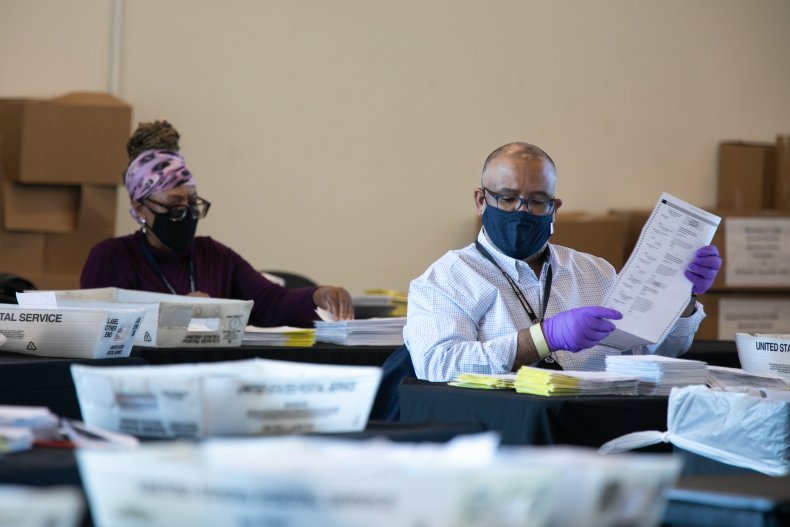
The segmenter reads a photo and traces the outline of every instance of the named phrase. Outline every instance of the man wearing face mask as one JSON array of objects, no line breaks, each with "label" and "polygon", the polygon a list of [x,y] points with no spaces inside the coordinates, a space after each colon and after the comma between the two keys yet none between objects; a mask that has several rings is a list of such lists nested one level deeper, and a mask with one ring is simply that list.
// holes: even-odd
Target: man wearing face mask
[{"label": "man wearing face mask", "polygon": [[[597,344],[615,329],[611,321],[623,317],[619,312],[601,306],[616,277],[615,269],[602,258],[548,243],[553,230],[554,217],[563,202],[555,196],[556,174],[554,162],[542,149],[527,143],[510,143],[492,152],[485,161],[480,187],[474,190],[475,204],[483,225],[476,242],[463,249],[448,252],[410,285],[408,300],[408,315],[404,336],[417,376],[432,381],[449,381],[462,372],[492,374],[515,371],[523,365],[579,370],[605,370],[605,356],[619,352]],[[665,340],[660,343],[633,349],[632,353],[678,356],[687,351],[705,312],[694,297],[710,288],[721,264],[716,246],[700,248],[685,274],[693,285],[688,307]]]},{"label": "man wearing face mask", "polygon": [[340,319],[353,318],[353,307],[350,294],[344,288],[328,286],[287,289],[269,281],[234,251],[209,237],[195,236],[198,223],[209,212],[210,202],[198,196],[195,180],[178,151],[179,133],[165,120],[141,124],[127,144],[130,162],[123,178],[131,201],[130,214],[141,227],[135,234],[103,241],[93,248],[86,261],[81,277],[81,288],[111,287],[185,295],[206,296],[254,301],[249,323],[258,326],[274,326],[287,325],[311,327],[316,318],[315,307],[322,307]]}]

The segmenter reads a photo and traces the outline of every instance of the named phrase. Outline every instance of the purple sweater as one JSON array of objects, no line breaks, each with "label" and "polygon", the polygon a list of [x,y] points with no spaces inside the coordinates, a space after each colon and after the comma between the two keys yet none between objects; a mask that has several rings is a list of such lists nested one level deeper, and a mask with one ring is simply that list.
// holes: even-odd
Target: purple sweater
[{"label": "purple sweater", "polygon": [[195,272],[196,290],[204,292],[212,297],[255,301],[249,319],[250,324],[263,327],[285,325],[312,327],[316,316],[312,297],[315,287],[288,289],[273,283],[266,279],[239,255],[229,248],[208,237],[196,237],[192,248],[177,252],[160,251],[150,246],[141,231],[134,234],[105,240],[96,245],[91,251],[84,266],[81,277],[81,288],[114,287],[164,293],[171,293],[164,282],[147,258],[141,244],[146,244],[163,274],[179,295],[190,293],[189,270],[189,255],[193,255]]}]

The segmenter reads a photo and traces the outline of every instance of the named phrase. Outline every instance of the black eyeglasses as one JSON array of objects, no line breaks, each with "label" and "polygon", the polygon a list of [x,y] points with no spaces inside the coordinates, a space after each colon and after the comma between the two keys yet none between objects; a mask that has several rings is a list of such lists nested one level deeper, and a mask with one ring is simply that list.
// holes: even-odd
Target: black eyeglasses
[{"label": "black eyeglasses", "polygon": [[149,198],[146,198],[140,201],[147,208],[153,212],[158,214],[161,213],[147,206],[144,202],[148,201],[166,210],[169,215],[171,222],[178,222],[184,220],[187,216],[187,214],[191,213],[192,218],[196,220],[205,218],[209,210],[211,203],[203,198],[198,197],[195,201],[191,202],[187,205],[168,205],[160,203]]},{"label": "black eyeglasses", "polygon": [[534,215],[541,216],[545,216],[550,214],[554,211],[556,199],[554,198],[544,200],[523,198],[519,196],[513,196],[498,194],[484,187],[480,187],[484,192],[488,192],[495,199],[496,207],[501,210],[508,212],[514,212],[523,207],[528,212]]}]

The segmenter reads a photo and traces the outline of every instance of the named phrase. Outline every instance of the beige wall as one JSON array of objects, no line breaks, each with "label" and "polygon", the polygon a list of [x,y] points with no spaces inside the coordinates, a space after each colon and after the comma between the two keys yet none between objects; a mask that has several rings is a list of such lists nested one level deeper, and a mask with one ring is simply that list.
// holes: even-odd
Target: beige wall
[{"label": "beige wall", "polygon": [[[444,251],[471,242],[475,222],[471,196],[485,154],[510,140],[530,140],[545,148],[558,163],[559,193],[569,210],[603,211],[611,207],[651,207],[662,190],[702,206],[714,205],[716,146],[720,139],[772,140],[777,131],[790,132],[790,2],[786,0],[542,1],[527,0],[271,1],[127,0],[124,5],[119,95],[134,105],[134,121],[168,118],[182,132],[182,149],[198,180],[200,193],[212,201],[212,212],[199,229],[234,248],[258,268],[293,270],[358,292],[371,286],[402,289]],[[74,89],[109,89],[112,0],[0,0],[0,95],[48,96]],[[124,199],[119,206],[119,234],[133,231]]]}]

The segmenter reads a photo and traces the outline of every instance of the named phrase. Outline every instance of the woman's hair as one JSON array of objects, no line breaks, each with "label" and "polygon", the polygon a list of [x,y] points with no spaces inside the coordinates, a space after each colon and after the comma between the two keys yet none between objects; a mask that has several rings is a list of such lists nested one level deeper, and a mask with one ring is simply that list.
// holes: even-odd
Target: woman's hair
[{"label": "woman's hair", "polygon": [[129,160],[127,168],[122,171],[122,180],[125,184],[126,174],[129,165],[143,152],[149,150],[166,150],[176,152],[180,150],[179,144],[180,134],[169,122],[157,120],[152,122],[143,122],[139,123],[137,128],[127,142],[126,147]]},{"label": "woman's hair", "polygon": [[126,146],[130,164],[141,153],[147,150],[167,150],[175,152],[179,151],[179,144],[180,134],[169,122],[157,120],[152,122],[139,123],[137,128],[128,141]]}]

